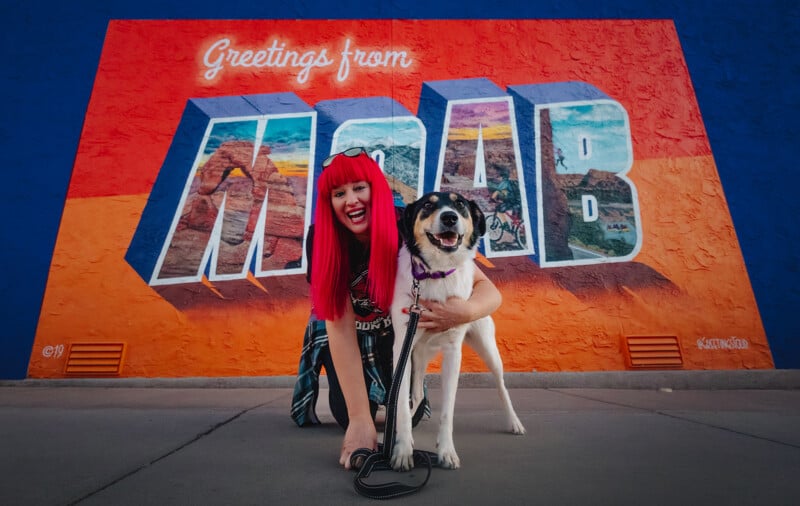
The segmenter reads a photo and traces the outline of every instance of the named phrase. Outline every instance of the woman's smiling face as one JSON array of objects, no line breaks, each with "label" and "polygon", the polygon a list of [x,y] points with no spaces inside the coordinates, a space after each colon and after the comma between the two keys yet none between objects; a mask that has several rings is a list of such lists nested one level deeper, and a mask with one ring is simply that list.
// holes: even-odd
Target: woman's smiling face
[{"label": "woman's smiling face", "polygon": [[354,234],[359,241],[369,243],[370,211],[371,189],[369,184],[364,181],[357,181],[336,187],[331,192],[331,201],[334,213],[339,222]]}]

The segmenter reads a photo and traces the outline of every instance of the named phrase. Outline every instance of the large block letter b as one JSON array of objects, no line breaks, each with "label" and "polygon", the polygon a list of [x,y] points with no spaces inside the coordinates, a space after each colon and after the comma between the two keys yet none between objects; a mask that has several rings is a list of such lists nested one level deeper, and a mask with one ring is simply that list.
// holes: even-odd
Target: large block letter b
[{"label": "large block letter b", "polygon": [[524,144],[523,157],[526,172],[536,172],[536,182],[539,256],[537,261],[543,267],[629,261],[637,254],[641,246],[641,224],[636,187],[626,176],[634,162],[628,115],[623,107],[593,86],[578,81],[551,84],[512,86],[508,88],[516,106],[521,135],[533,141]]}]

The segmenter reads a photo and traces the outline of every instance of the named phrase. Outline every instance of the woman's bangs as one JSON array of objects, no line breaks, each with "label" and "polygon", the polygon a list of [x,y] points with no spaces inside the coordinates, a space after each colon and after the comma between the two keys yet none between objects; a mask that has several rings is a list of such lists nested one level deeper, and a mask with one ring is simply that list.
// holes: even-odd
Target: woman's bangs
[{"label": "woman's bangs", "polygon": [[341,154],[326,168],[323,171],[320,178],[320,183],[322,190],[328,192],[337,187],[350,183],[358,181],[366,181],[371,183],[374,176],[374,167],[376,163],[372,159],[365,155],[360,155],[356,157],[347,157]]}]

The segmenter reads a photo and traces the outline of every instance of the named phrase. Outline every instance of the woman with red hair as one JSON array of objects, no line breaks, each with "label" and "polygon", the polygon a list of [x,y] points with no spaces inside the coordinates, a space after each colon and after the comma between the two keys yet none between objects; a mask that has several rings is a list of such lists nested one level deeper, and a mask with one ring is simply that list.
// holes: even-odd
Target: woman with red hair
[{"label": "woman with red hair", "polygon": [[[306,246],[310,264],[307,277],[311,285],[312,314],[304,336],[304,343],[292,405],[292,418],[301,426],[320,423],[314,411],[318,390],[318,377],[323,366],[328,376],[330,409],[336,420],[346,431],[339,462],[349,469],[351,452],[360,448],[376,449],[377,437],[374,420],[378,405],[385,403],[392,376],[392,350],[394,338],[390,315],[390,307],[393,295],[399,245],[396,210],[392,192],[379,166],[363,148],[352,148],[325,159],[317,184],[318,190],[314,224],[309,228]],[[470,300],[452,298],[444,304],[426,301],[419,301],[426,309],[418,324],[420,328],[442,330],[486,316],[498,308],[502,298],[496,288],[483,273],[479,270]],[[428,405],[424,402],[414,417],[417,422]]]}]

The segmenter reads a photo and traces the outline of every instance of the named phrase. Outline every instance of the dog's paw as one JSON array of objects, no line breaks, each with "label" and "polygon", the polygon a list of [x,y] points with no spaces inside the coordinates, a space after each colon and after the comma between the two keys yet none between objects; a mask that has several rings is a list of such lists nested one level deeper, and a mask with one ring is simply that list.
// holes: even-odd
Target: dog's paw
[{"label": "dog's paw", "polygon": [[526,434],[526,430],[519,420],[515,420],[511,425],[510,430],[510,432],[516,435],[522,435]]},{"label": "dog's paw", "polygon": [[525,428],[519,419],[514,413],[510,413],[508,419],[509,427],[509,432],[516,435],[522,435],[526,433],[526,429]]},{"label": "dog's paw", "polygon": [[443,468],[450,469],[456,469],[460,467],[460,460],[454,448],[450,447],[451,448],[439,448],[438,455],[439,466]]},{"label": "dog's paw", "polygon": [[413,448],[411,442],[402,440],[397,440],[392,450],[391,463],[392,468],[396,471],[408,471],[414,467]]}]

